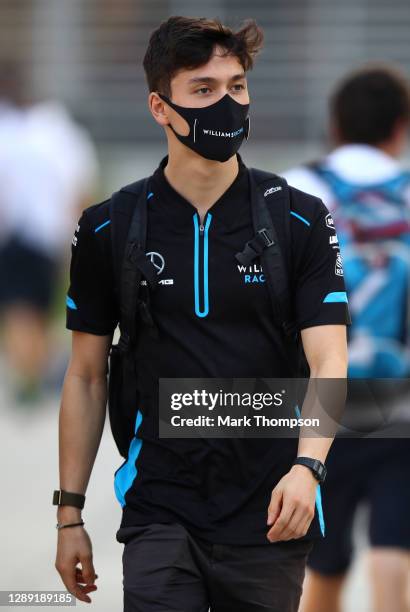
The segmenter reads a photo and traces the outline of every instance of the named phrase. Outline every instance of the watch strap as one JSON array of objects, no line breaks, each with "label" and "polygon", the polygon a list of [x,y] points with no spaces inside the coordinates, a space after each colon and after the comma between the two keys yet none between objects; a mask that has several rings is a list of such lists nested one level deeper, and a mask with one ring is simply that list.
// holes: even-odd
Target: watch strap
[{"label": "watch strap", "polygon": [[297,457],[294,461],[294,465],[302,465],[310,469],[318,482],[320,483],[324,482],[327,472],[325,465],[319,460],[308,457]]},{"label": "watch strap", "polygon": [[53,500],[52,504],[60,506],[65,505],[73,506],[78,508],[83,509],[85,501],[85,495],[66,491],[64,490],[54,490],[53,496]]}]

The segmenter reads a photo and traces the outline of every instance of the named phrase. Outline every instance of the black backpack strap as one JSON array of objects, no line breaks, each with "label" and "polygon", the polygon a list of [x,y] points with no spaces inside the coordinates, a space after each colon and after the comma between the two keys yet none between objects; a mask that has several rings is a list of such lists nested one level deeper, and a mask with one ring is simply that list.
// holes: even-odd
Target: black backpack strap
[{"label": "black backpack strap", "polygon": [[274,174],[254,169],[249,169],[250,181],[251,203],[255,234],[269,237],[259,255],[266,278],[267,287],[272,305],[274,317],[283,332],[283,338],[287,348],[287,356],[290,369],[296,377],[309,377],[310,371],[304,352],[300,334],[293,315],[293,306],[291,296],[291,233],[290,222],[291,196],[289,186],[284,178]]},{"label": "black backpack strap", "polygon": [[[149,321],[149,308],[142,294],[147,293],[146,301],[149,299],[148,285],[141,286],[142,275],[153,288],[156,284],[156,271],[145,254],[147,226],[147,192],[149,179],[147,178],[127,186],[113,194],[110,202],[111,238],[115,284],[120,313],[120,337],[118,343],[111,345],[110,354],[108,386],[110,423],[114,439],[121,455],[127,459],[130,443],[134,434],[136,409],[140,398],[138,390],[138,361],[136,347],[140,324]],[[147,311],[147,320],[144,320],[144,311]]]},{"label": "black backpack strap", "polygon": [[284,331],[286,335],[295,338],[295,326],[292,319],[289,279],[289,270],[281,249],[272,213],[269,208],[260,184],[269,182],[269,192],[273,201],[270,205],[275,206],[275,216],[281,215],[281,228],[286,227],[289,223],[290,210],[289,189],[285,179],[277,175],[250,168],[249,172],[250,180],[251,206],[255,236],[246,243],[244,250],[236,255],[236,259],[247,266],[255,257],[260,257],[266,280],[275,318],[278,324]]},{"label": "black backpack strap", "polygon": [[[115,265],[117,274],[120,311],[120,328],[121,334],[117,347],[122,351],[126,351],[135,344],[137,333],[137,312],[141,317],[142,321],[154,329],[153,323],[147,302],[149,294],[148,288],[155,289],[157,282],[157,273],[151,261],[146,257],[145,252],[147,224],[147,194],[149,178],[146,178],[125,187],[113,194],[110,204],[110,214],[112,229],[112,239]],[[146,291],[146,300],[140,299],[140,283],[143,275],[148,284]]]}]

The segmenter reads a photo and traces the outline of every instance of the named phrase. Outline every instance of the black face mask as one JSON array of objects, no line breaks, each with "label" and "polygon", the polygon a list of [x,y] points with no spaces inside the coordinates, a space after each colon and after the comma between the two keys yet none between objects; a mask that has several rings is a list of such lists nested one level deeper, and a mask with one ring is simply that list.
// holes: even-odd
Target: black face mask
[{"label": "black face mask", "polygon": [[165,96],[158,93],[161,98],[182,117],[186,120],[190,128],[188,136],[179,135],[170,124],[170,127],[178,139],[178,140],[205,158],[222,162],[227,161],[239,150],[244,138],[248,139],[249,131],[249,104],[239,104],[228,93],[217,102],[208,106],[200,108],[181,107],[175,104]]}]

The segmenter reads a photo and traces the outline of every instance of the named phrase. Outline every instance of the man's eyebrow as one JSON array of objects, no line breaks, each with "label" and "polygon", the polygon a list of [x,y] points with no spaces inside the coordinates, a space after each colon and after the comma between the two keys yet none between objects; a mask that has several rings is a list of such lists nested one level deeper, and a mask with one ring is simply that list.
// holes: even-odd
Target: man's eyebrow
[{"label": "man's eyebrow", "polygon": [[[188,82],[189,84],[202,83],[216,84],[219,80],[213,77],[209,77],[203,76],[205,77],[192,77]],[[240,80],[245,78],[245,74],[244,72],[232,76],[229,80],[231,81],[235,81]]]},{"label": "man's eyebrow", "polygon": [[244,72],[236,74],[232,78],[231,76],[231,81],[237,80],[241,80],[245,78],[246,78],[246,76],[245,72]]}]

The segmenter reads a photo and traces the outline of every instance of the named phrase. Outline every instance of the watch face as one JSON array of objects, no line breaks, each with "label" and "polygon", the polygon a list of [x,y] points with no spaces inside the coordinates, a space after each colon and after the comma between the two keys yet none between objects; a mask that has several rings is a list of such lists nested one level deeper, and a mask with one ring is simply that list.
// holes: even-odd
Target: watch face
[{"label": "watch face", "polygon": [[322,482],[323,482],[326,476],[326,469],[324,465],[319,462],[318,463],[317,467],[318,479]]},{"label": "watch face", "polygon": [[300,457],[302,458],[298,458],[297,463],[304,465],[310,469],[315,477],[320,483],[324,481],[327,473],[327,469],[323,463],[317,459],[313,459],[305,457]]},{"label": "watch face", "polygon": [[314,460],[312,463],[311,468],[314,474],[316,479],[320,482],[324,481],[325,473],[325,469],[323,464],[318,460]]}]

